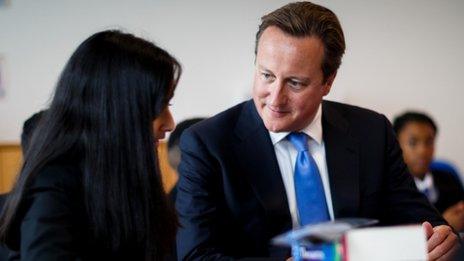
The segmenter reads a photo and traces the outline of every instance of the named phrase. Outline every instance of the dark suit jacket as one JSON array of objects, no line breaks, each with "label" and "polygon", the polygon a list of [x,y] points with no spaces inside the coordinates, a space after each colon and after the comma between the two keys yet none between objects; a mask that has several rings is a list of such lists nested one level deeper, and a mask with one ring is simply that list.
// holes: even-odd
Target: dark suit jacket
[{"label": "dark suit jacket", "polygon": [[460,201],[464,201],[464,190],[462,186],[460,181],[454,175],[450,173],[445,171],[434,170],[431,172],[434,181],[434,185],[438,192],[438,197],[437,202],[434,203],[434,206],[442,213],[448,208],[454,205]]},{"label": "dark suit jacket", "polygon": [[40,171],[28,187],[25,194],[25,198],[21,205],[19,214],[16,218],[17,222],[12,228],[8,237],[8,247],[15,252],[10,255],[11,260],[92,260],[142,260],[139,249],[123,249],[118,254],[113,253],[101,242],[95,240],[85,207],[82,180],[82,172],[77,164],[79,157],[73,154],[73,156],[65,157],[48,164]]},{"label": "dark suit jacket", "polygon": [[[176,203],[181,225],[177,239],[178,258],[183,260],[228,259],[246,257],[274,257],[282,259],[290,255],[289,250],[270,246],[270,238],[293,228],[284,186],[274,150],[269,134],[257,112],[252,101],[247,101],[194,126],[184,132],[180,144],[182,156],[179,172],[178,193]],[[403,162],[401,152],[389,123],[385,117],[372,111],[338,103],[324,101],[322,107],[322,118],[323,132],[333,205],[335,218],[350,217],[362,217],[379,219],[382,225],[396,224],[417,223],[427,220],[436,225],[446,223],[417,189]]]}]

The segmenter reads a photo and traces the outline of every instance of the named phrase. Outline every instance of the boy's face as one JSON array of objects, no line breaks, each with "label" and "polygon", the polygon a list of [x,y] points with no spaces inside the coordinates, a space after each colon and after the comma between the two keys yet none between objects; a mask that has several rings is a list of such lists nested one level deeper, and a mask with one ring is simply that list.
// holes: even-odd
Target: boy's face
[{"label": "boy's face", "polygon": [[408,167],[412,175],[419,178],[423,177],[429,169],[429,166],[433,158],[434,153],[435,133],[434,129],[429,124],[420,122],[408,122],[399,133],[398,138],[401,147],[403,151],[404,160]]}]

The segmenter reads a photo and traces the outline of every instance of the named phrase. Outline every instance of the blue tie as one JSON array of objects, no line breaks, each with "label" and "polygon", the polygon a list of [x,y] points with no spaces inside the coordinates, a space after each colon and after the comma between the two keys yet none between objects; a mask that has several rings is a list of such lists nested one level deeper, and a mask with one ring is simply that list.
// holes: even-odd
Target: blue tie
[{"label": "blue tie", "polygon": [[306,134],[298,132],[292,132],[287,137],[290,142],[294,145],[298,152],[295,167],[294,180],[297,208],[301,226],[314,223],[326,221],[330,220],[323,186],[319,171],[316,163],[308,151],[308,137]]}]

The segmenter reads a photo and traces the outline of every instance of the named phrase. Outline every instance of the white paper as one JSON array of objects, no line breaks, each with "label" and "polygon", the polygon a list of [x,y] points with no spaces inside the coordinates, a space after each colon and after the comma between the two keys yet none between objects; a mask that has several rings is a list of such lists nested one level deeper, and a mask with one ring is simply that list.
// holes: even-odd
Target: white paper
[{"label": "white paper", "polygon": [[366,228],[347,231],[345,240],[348,260],[359,261],[370,261],[374,260],[379,261],[419,261],[426,260],[426,235],[421,225],[411,225],[409,226],[400,226],[376,228]]}]

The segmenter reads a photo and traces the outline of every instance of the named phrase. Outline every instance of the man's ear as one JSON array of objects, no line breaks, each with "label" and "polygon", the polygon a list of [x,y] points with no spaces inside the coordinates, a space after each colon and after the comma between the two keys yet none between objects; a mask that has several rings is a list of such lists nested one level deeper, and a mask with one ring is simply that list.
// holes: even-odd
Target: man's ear
[{"label": "man's ear", "polygon": [[323,87],[324,89],[324,96],[326,96],[330,91],[333,83],[337,74],[337,71],[335,72],[328,77],[325,82]]}]

